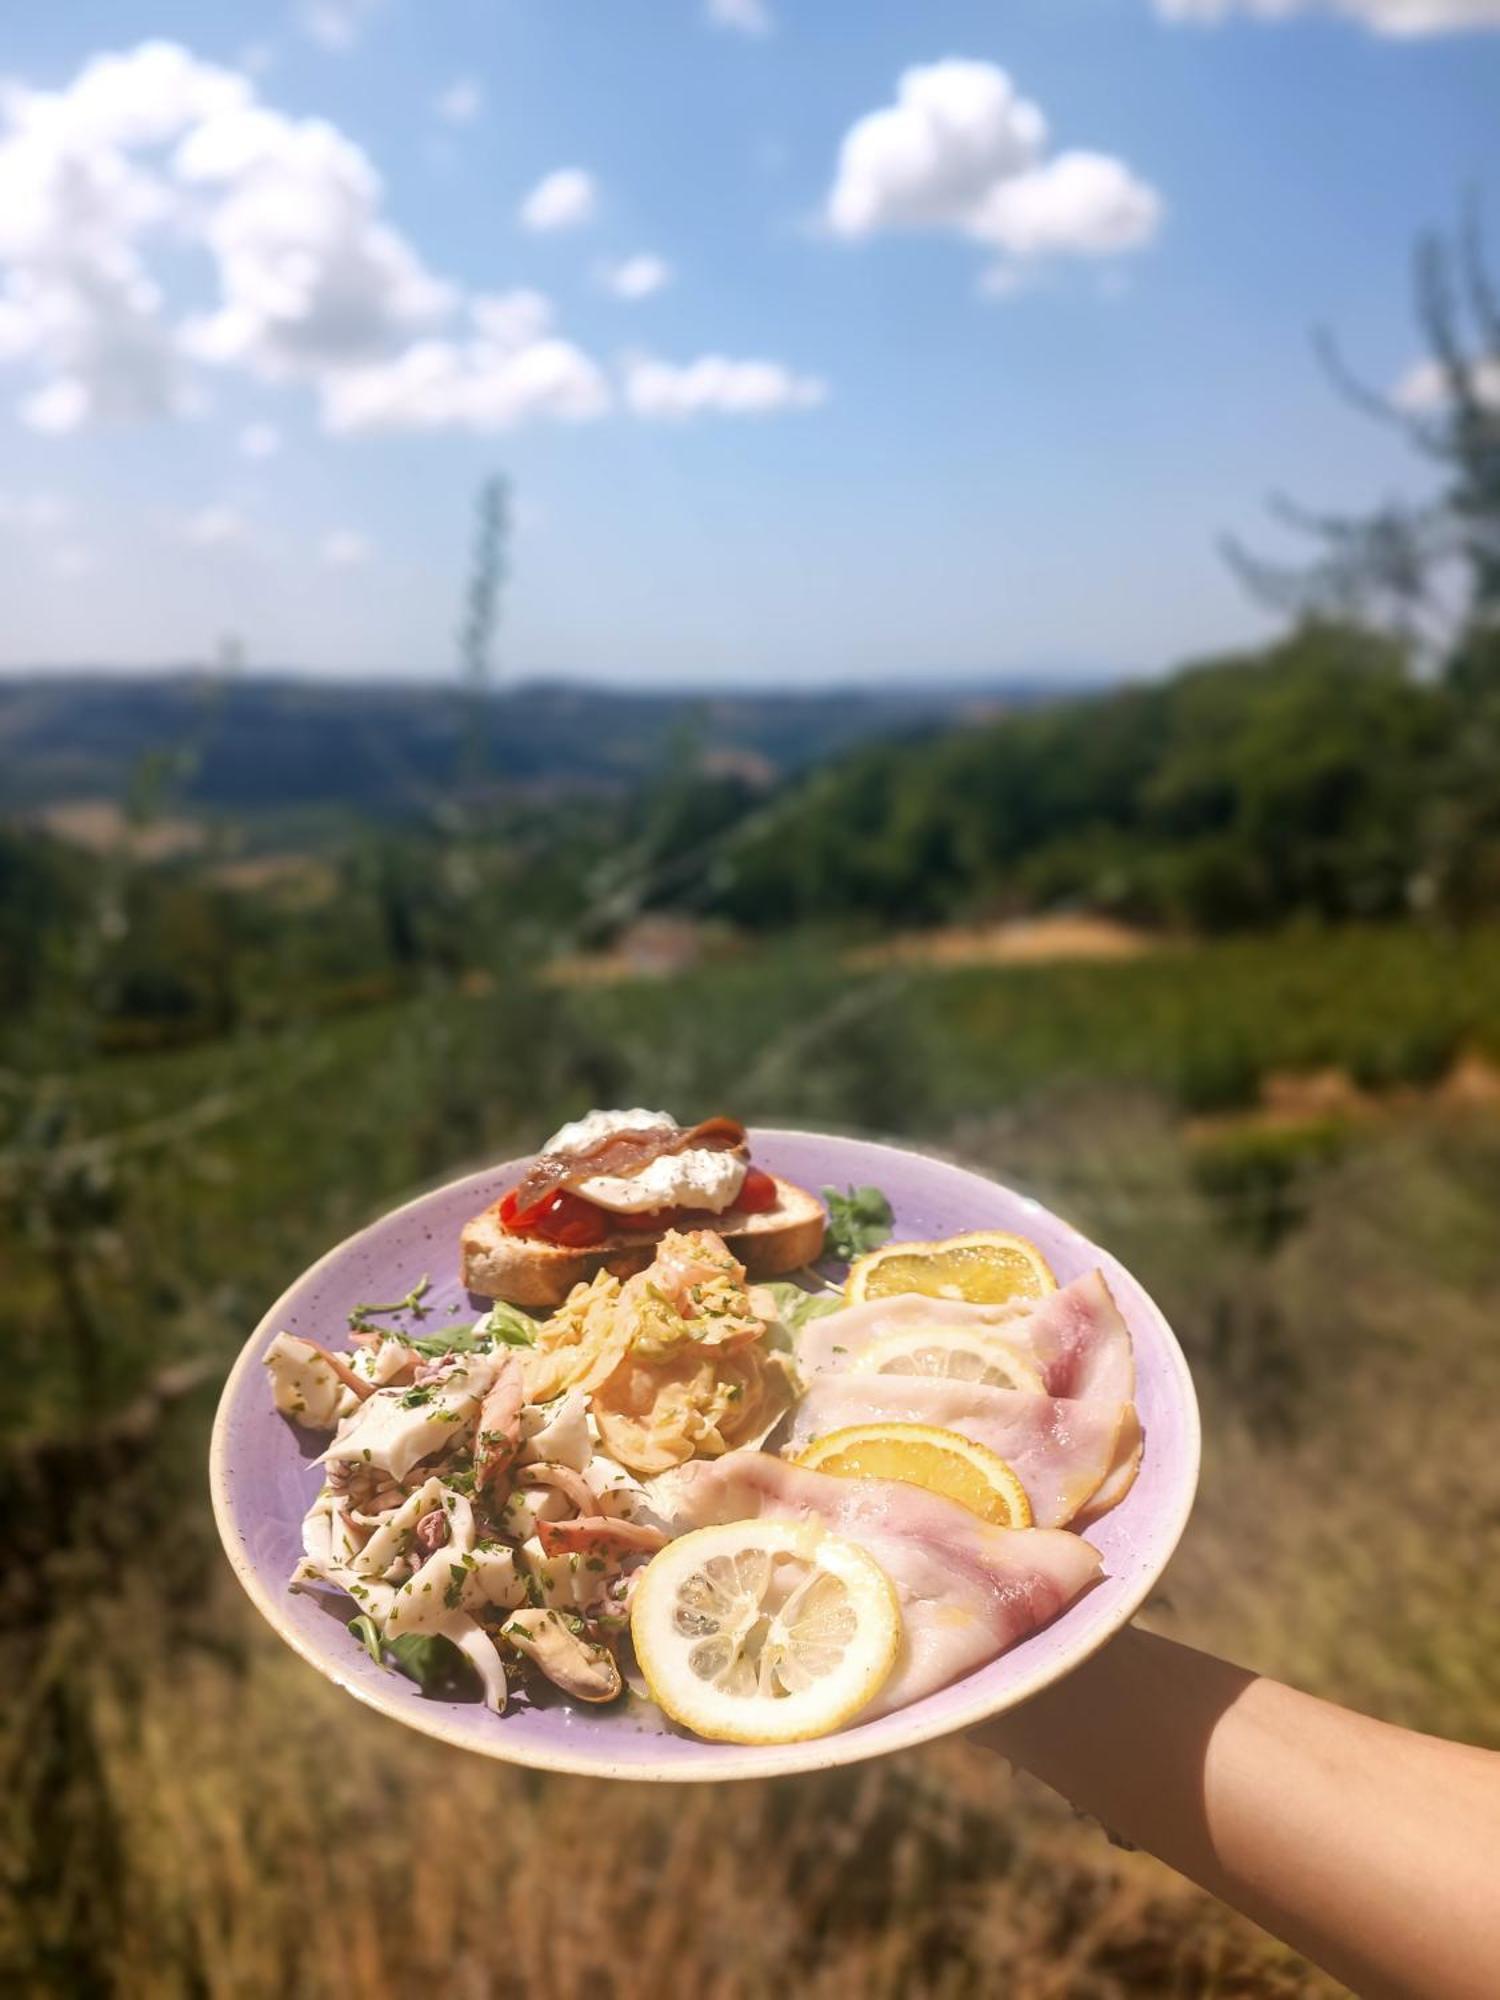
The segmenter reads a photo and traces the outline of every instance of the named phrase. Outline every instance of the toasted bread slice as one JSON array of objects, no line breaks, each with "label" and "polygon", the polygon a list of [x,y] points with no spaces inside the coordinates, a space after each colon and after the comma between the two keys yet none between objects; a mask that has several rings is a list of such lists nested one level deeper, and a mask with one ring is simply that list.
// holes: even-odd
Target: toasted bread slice
[{"label": "toasted bread slice", "polygon": [[[469,1221],[461,1235],[462,1279],[469,1292],[530,1308],[560,1305],[574,1286],[604,1269],[625,1278],[653,1263],[662,1231],[623,1231],[588,1249],[575,1249],[505,1231],[500,1222],[497,1203]],[[743,1263],[752,1281],[774,1277],[807,1265],[822,1253],[827,1216],[815,1195],[778,1178],[776,1206],[754,1214],[731,1209],[698,1225],[713,1228]]]}]

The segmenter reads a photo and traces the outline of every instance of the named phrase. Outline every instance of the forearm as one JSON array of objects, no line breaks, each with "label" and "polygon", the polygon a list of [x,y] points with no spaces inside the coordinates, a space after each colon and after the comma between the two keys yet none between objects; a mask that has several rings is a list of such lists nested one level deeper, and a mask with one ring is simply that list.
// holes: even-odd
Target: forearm
[{"label": "forearm", "polygon": [[1500,1973],[1500,1756],[1405,1732],[1337,1708],[1153,1635],[1130,1628],[1069,1679],[992,1725],[985,1739],[1115,1831],[1160,1857],[1318,1962],[1364,1995],[1493,1996]]}]

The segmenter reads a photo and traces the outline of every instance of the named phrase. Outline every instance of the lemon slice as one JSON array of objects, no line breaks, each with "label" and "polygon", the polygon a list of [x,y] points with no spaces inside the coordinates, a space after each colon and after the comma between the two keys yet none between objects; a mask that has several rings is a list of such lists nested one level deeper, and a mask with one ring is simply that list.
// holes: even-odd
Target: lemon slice
[{"label": "lemon slice", "polygon": [[632,1600],[631,1629],[636,1656],[652,1697],[671,1718],[705,1738],[740,1743],[781,1743],[816,1737],[841,1727],[867,1705],[888,1677],[899,1649],[902,1628],[898,1601],[888,1576],[861,1547],[812,1523],[759,1519],[701,1528],[670,1543],[643,1569]]},{"label": "lemon slice", "polygon": [[911,1423],[882,1422],[844,1428],[819,1437],[798,1457],[798,1465],[836,1476],[891,1479],[915,1485],[958,1503],[988,1522],[1015,1529],[1032,1526],[1032,1511],[1025,1489],[1011,1466],[986,1447],[953,1430]]},{"label": "lemon slice", "polygon": [[984,1304],[1024,1303],[1042,1299],[1057,1289],[1057,1280],[1036,1245],[1024,1238],[996,1231],[980,1231],[933,1242],[890,1243],[858,1260],[848,1274],[844,1293],[850,1305],[906,1292]]},{"label": "lemon slice", "polygon": [[894,1375],[921,1375],[1043,1394],[1044,1378],[1029,1360],[982,1333],[958,1328],[917,1325],[903,1327],[872,1341],[853,1364],[855,1371]]}]

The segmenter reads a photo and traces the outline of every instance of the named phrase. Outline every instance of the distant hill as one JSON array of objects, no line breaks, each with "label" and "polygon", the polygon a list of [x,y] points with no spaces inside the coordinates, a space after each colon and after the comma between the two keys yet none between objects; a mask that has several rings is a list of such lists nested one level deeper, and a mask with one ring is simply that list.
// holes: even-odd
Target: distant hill
[{"label": "distant hill", "polygon": [[[175,808],[242,815],[343,807],[396,818],[439,801],[474,770],[475,707],[453,686],[335,682],[272,676],[37,672],[0,677],[0,807],[26,812],[68,800],[122,800],[152,757],[177,760],[181,775],[172,787]],[[533,683],[492,695],[480,710],[486,772],[529,791],[627,787],[686,753],[712,768],[770,779],[791,774],[852,746],[1041,702],[1047,690],[1039,683],[861,692],[638,692],[566,683]]]}]

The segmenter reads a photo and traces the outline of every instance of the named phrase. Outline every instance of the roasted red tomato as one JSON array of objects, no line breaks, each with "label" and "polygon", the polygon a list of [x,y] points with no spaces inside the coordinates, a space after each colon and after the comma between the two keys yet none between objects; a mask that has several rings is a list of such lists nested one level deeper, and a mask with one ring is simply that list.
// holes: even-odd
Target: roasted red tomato
[{"label": "roasted red tomato", "polygon": [[501,1224],[511,1233],[534,1236],[565,1247],[588,1248],[603,1242],[614,1225],[613,1219],[595,1204],[568,1190],[557,1190],[529,1209],[521,1212],[513,1189],[500,1202]]},{"label": "roasted red tomato", "polygon": [[[609,1212],[570,1190],[557,1190],[526,1210],[520,1209],[517,1190],[510,1190],[498,1205],[502,1224],[510,1233],[534,1236],[566,1247],[591,1248],[617,1230],[659,1233],[678,1227],[714,1227],[719,1218],[713,1212],[674,1207],[632,1214]],[[751,1165],[733,1207],[743,1213],[762,1213],[776,1206],[777,1192],[774,1177]]]},{"label": "roasted red tomato", "polygon": [[738,1209],[751,1213],[764,1212],[775,1207],[778,1199],[776,1182],[771,1175],[752,1165],[747,1170],[744,1182],[734,1205]]}]

